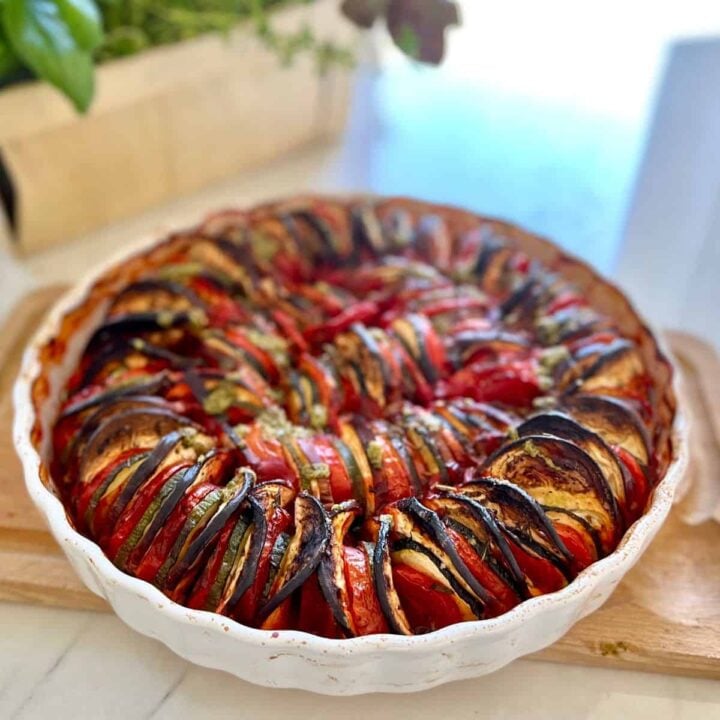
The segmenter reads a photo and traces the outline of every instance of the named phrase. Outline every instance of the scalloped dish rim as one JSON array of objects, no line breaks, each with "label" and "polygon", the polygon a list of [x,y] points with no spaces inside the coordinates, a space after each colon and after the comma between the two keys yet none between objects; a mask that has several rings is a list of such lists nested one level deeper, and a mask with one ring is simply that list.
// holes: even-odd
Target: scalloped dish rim
[{"label": "scalloped dish rim", "polygon": [[[603,594],[619,572],[621,578],[635,564],[666,518],[687,465],[687,427],[679,408],[675,409],[672,433],[673,457],[663,478],[655,488],[648,509],[626,532],[618,546],[612,553],[592,564],[561,590],[525,600],[509,611],[495,618],[459,623],[427,634],[408,637],[386,634],[343,639],[330,639],[295,630],[270,631],[248,627],[228,617],[205,611],[190,609],[171,600],[150,583],[126,574],[113,565],[97,544],[74,529],[59,498],[43,484],[40,473],[41,458],[31,439],[31,431],[37,419],[31,393],[33,384],[41,368],[37,350],[57,333],[62,317],[83,300],[94,283],[110,269],[159,241],[164,235],[154,233],[128,245],[89,271],[54,304],[26,348],[13,390],[14,409],[13,440],[23,468],[26,487],[53,535],[75,567],[79,560],[89,571],[97,585],[93,588],[84,573],[79,573],[91,590],[107,600],[124,621],[124,609],[116,607],[105,586],[122,588],[152,607],[152,611],[173,622],[175,627],[198,626],[209,632],[236,639],[239,645],[270,646],[275,654],[290,650],[307,653],[309,670],[311,657],[321,654],[328,660],[352,656],[359,660],[380,650],[389,658],[442,650],[461,641],[485,642],[499,638],[525,623],[524,632],[534,631],[539,638],[532,645],[538,650],[553,642],[555,635],[543,641],[543,620],[554,613],[570,612],[563,635],[577,620],[590,612],[586,607]],[[277,683],[259,677],[260,673],[239,675],[234,668],[223,669],[256,684],[301,688],[332,694],[354,694],[395,689],[377,682],[350,688],[326,687],[293,676],[287,683]],[[403,692],[423,689],[468,676],[457,662],[454,676],[452,670],[443,677],[402,687]],[[652,330],[652,337],[673,369],[672,387],[678,388],[678,371],[661,337]],[[503,660],[503,665],[527,653],[513,643]],[[193,652],[182,652],[191,661]],[[481,668],[471,676],[484,674]],[[605,277],[602,282],[612,285]]]}]

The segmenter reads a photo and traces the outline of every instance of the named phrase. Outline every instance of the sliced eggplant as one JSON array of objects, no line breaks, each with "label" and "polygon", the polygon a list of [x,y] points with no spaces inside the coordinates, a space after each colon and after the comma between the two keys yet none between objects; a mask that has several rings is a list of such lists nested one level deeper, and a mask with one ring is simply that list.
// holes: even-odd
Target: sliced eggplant
[{"label": "sliced eggplant", "polygon": [[356,636],[356,632],[354,620],[352,616],[345,572],[345,563],[343,555],[343,543],[351,525],[360,514],[361,508],[356,502],[350,501],[337,506],[332,509],[330,523],[331,527],[329,540],[326,551],[318,567],[318,580],[322,593],[332,612],[333,617],[344,634],[349,637]]},{"label": "sliced eggplant", "polygon": [[183,431],[175,430],[161,438],[144,461],[127,480],[115,499],[106,516],[106,521],[111,528],[117,519],[140,488],[160,467],[173,450],[184,438]]},{"label": "sliced eggplant", "polygon": [[297,589],[309,578],[318,566],[329,541],[330,527],[327,515],[317,499],[306,493],[301,493],[296,497],[294,514],[295,524],[295,532],[288,547],[270,592],[270,596],[259,612],[259,617],[266,618],[284,602]]},{"label": "sliced eggplant", "polygon": [[474,476],[472,480],[456,490],[458,494],[468,495],[491,512],[499,525],[503,529],[522,547],[548,560],[564,575],[568,575],[568,564],[572,556],[555,531],[539,503],[522,488],[509,482],[488,477]]},{"label": "sliced eggplant", "polygon": [[393,250],[399,250],[408,246],[412,243],[414,231],[414,222],[411,214],[407,211],[401,208],[395,208],[387,214],[383,220],[383,229],[384,235],[388,240]]},{"label": "sliced eggplant", "polygon": [[169,479],[166,487],[171,487],[170,492],[163,496],[162,501],[154,513],[141,537],[128,557],[131,565],[135,559],[140,560],[164,525],[170,515],[182,498],[198,480],[203,466],[207,461],[203,461],[182,469]]},{"label": "sliced eggplant", "polygon": [[98,406],[104,406],[120,398],[125,398],[129,396],[136,396],[147,397],[156,396],[170,385],[170,380],[167,374],[162,372],[140,380],[116,386],[112,386],[89,397],[80,399],[64,407],[57,420],[64,419]]},{"label": "sliced eggplant", "polygon": [[188,426],[189,420],[164,408],[143,407],[124,411],[110,417],[92,432],[82,450],[78,476],[81,480],[91,478],[97,470],[110,460],[133,448],[152,448],[160,438],[177,429]]},{"label": "sliced eggplant", "polygon": [[608,389],[627,387],[631,386],[634,380],[644,374],[644,365],[636,346],[630,342],[622,339],[614,342],[586,368],[569,390],[571,392],[579,390],[586,393],[591,393]]},{"label": "sliced eggplant", "polygon": [[591,395],[579,394],[563,398],[562,405],[578,423],[601,436],[606,443],[612,446],[620,446],[633,455],[645,467],[649,466],[651,455],[649,434],[640,416],[620,399],[601,395]]},{"label": "sliced eggplant", "polygon": [[116,337],[120,334],[135,334],[142,332],[167,330],[173,328],[205,325],[207,320],[203,312],[197,309],[179,311],[165,310],[138,312],[129,313],[107,318],[100,327],[95,330],[88,343],[88,348],[93,348],[110,338]]},{"label": "sliced eggplant", "polygon": [[172,280],[159,278],[148,278],[128,284],[114,299],[109,314],[113,316],[125,316],[140,312],[148,312],[164,310],[170,310],[174,312],[186,311],[193,307],[204,309],[204,304],[191,289],[178,282]]},{"label": "sliced eggplant", "polygon": [[[438,559],[441,565],[454,576],[456,582],[462,589],[464,594],[469,594],[482,604],[478,608],[481,616],[483,606],[489,602],[490,597],[487,591],[476,579],[458,553],[454,545],[448,536],[444,525],[436,513],[423,505],[414,497],[410,497],[397,503],[397,509],[411,518],[421,532],[404,522],[398,522],[398,516],[394,513],[394,532],[408,538],[424,548],[426,553]],[[425,543],[425,538],[431,538],[432,544]],[[472,608],[476,603],[470,603]]]},{"label": "sliced eggplant", "polygon": [[247,549],[240,570],[236,575],[234,585],[230,589],[229,596],[225,603],[225,608],[230,612],[254,583],[259,562],[265,542],[267,530],[266,508],[254,497],[250,495],[247,500],[251,511],[250,537],[247,543]]},{"label": "sliced eggplant", "polygon": [[429,383],[434,383],[438,381],[442,373],[443,368],[439,367],[433,362],[429,350],[430,344],[439,345],[439,341],[431,324],[425,316],[416,314],[410,314],[397,319],[392,324],[392,330],[407,352],[416,363]]},{"label": "sliced eggplant", "polygon": [[377,541],[372,549],[372,564],[374,585],[382,610],[391,629],[398,634],[407,635],[413,635],[413,631],[404,612],[398,595],[394,585],[390,552],[389,537],[392,525],[392,518],[387,515],[383,515],[378,518],[379,526]]},{"label": "sliced eggplant", "polygon": [[531,417],[516,427],[517,434],[522,437],[530,435],[549,435],[563,439],[576,445],[586,452],[595,462],[601,470],[612,492],[619,507],[624,510],[626,506],[624,471],[615,454],[605,441],[596,433],[583,427],[568,416],[559,412],[546,412]]},{"label": "sliced eggplant", "polygon": [[586,519],[600,534],[604,550],[607,554],[613,550],[620,537],[623,527],[622,520],[617,503],[608,484],[599,467],[586,452],[568,441],[553,437],[537,435],[530,435],[511,442],[500,448],[483,463],[479,470],[482,475],[506,480],[524,489],[542,505],[562,507],[573,511]]},{"label": "sliced eggplant", "polygon": [[356,252],[365,248],[377,255],[381,255],[387,252],[390,247],[389,243],[384,234],[382,226],[371,203],[354,206],[351,212],[352,237]]},{"label": "sliced eggplant", "polygon": [[[450,523],[464,535],[479,555],[492,566],[493,570],[509,584],[519,597],[526,598],[530,596],[526,580],[501,530],[491,512],[479,502],[471,497],[449,491],[439,497],[426,500],[426,505],[437,512],[444,523]],[[462,532],[461,527],[469,532]]]},{"label": "sliced eggplant", "polygon": [[449,228],[443,219],[437,215],[423,215],[419,220],[415,232],[414,245],[416,250],[424,260],[442,271],[448,271],[452,258],[453,240]]},{"label": "sliced eggplant", "polygon": [[107,493],[111,493],[118,488],[123,486],[136,470],[146,459],[150,452],[141,452],[132,455],[128,458],[120,462],[107,476],[94,491],[87,504],[82,515],[85,524],[91,531],[94,536],[98,536],[100,528],[95,526],[94,517],[96,509],[100,501]]}]

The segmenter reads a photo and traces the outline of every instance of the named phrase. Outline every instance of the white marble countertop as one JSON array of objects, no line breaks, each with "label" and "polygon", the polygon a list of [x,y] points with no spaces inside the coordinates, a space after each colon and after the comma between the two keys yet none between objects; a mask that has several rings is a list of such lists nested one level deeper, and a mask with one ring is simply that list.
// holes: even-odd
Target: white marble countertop
[{"label": "white marble countertop", "polygon": [[229,675],[196,667],[177,657],[157,642],[132,632],[113,615],[2,604],[0,608],[0,718],[98,720],[176,720],[180,718],[225,718],[262,720],[266,718],[317,719],[415,718],[421,720],[488,718],[495,720],[714,720],[720,717],[720,684],[712,681],[585,668],[522,660],[488,677],[454,683],[418,694],[329,698],[298,691],[265,689],[248,684]]},{"label": "white marble countertop", "polygon": [[[194,667],[155,642],[133,632],[112,615],[0,603],[0,718],[100,719],[105,718],[308,718],[474,718],[552,720],[643,718],[651,720],[720,720],[720,683],[705,680],[586,668],[521,660],[489,677],[457,683],[414,695],[326,698],[297,691],[261,689],[222,673]],[[468,183],[487,188],[486,177],[469,178],[465,170],[455,177],[439,177],[437,194],[410,174],[400,179],[388,162],[406,160],[429,140],[423,133],[392,139],[397,127],[392,116],[375,112],[372,144],[366,144],[369,124],[352,122],[348,137],[339,145],[305,150],[277,164],[239,177],[194,196],[82,239],[64,247],[17,261],[0,243],[0,317],[9,312],[15,300],[33,285],[72,280],[130,238],[190,222],[209,209],[307,190],[371,190],[379,192],[411,192],[463,204]],[[581,156],[576,161],[586,174],[579,179],[573,172],[544,186],[520,188],[529,198],[526,206],[515,208],[515,186],[510,182],[505,198],[490,188],[489,199],[499,214],[507,214],[556,237],[608,271],[619,244],[619,220],[624,210],[624,199],[612,196],[619,177],[630,172],[621,168],[608,180]],[[582,201],[575,191],[584,185],[599,204],[586,227],[578,224],[566,207]],[[558,150],[539,133],[535,139],[538,165]],[[590,146],[598,128],[573,117],[577,140],[583,126]],[[388,90],[372,82],[365,89],[366,99]],[[556,212],[548,214],[549,201],[560,190],[561,201],[550,203]],[[582,239],[595,235],[603,242],[583,244]],[[544,122],[554,125],[558,117],[548,113]],[[489,163],[490,176],[498,170],[498,163]],[[573,247],[573,234],[577,231],[581,244]],[[514,128],[528,142],[524,127]]]}]

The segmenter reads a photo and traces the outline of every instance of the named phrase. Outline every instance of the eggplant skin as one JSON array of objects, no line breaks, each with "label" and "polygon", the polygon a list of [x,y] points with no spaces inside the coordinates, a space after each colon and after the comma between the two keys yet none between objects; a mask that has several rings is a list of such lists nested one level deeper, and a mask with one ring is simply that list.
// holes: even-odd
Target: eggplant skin
[{"label": "eggplant skin", "polygon": [[600,469],[609,487],[624,518],[628,515],[628,505],[626,495],[625,472],[615,453],[601,436],[577,423],[569,416],[556,411],[533,416],[516,427],[516,432],[521,436],[534,435],[547,435],[560,438],[572,443],[587,453]]},{"label": "eggplant skin", "polygon": [[392,574],[389,541],[389,537],[392,524],[392,518],[386,515],[379,518],[379,530],[372,557],[372,568],[374,585],[381,608],[390,627],[396,634],[409,635],[414,634],[407,618],[402,608],[400,600],[394,585]]},{"label": "eggplant skin", "polygon": [[619,398],[599,395],[589,395],[579,394],[563,398],[563,407],[578,423],[601,436],[610,445],[616,445],[626,448],[645,468],[650,464],[652,443],[648,432],[640,416],[626,403]]},{"label": "eggplant skin", "polygon": [[398,503],[398,508],[412,516],[424,532],[431,537],[448,556],[459,575],[472,591],[480,603],[486,604],[491,600],[487,591],[476,579],[458,553],[454,545],[448,536],[444,525],[436,513],[422,505],[414,496]]},{"label": "eggplant skin", "polygon": [[618,540],[623,528],[620,511],[606,479],[595,461],[577,446],[563,439],[541,435],[528,435],[506,444],[489,457],[480,467],[481,474],[504,479],[521,487],[542,504],[559,504],[554,499],[559,493],[568,503],[574,495],[578,512],[587,513],[599,522],[605,552],[610,552]]},{"label": "eggplant skin", "polygon": [[329,542],[330,532],[329,520],[323,507],[315,497],[306,493],[300,493],[295,500],[295,534],[289,544],[278,573],[279,582],[278,587],[258,613],[261,618],[267,617],[297,590],[312,574],[317,568]]}]

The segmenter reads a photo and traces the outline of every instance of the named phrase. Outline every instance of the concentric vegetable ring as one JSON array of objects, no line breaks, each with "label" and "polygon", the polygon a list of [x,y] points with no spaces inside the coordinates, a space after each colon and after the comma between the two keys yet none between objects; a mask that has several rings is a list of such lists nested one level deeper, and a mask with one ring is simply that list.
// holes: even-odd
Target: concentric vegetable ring
[{"label": "concentric vegetable ring", "polygon": [[457,622],[497,616],[531,596],[561,589],[591,563],[613,551],[626,529],[640,516],[665,465],[668,421],[665,391],[642,339],[627,332],[620,320],[595,309],[584,291],[565,278],[575,266],[564,256],[547,266],[518,248],[512,227],[464,213],[402,201],[334,201],[318,199],[277,203],[246,212],[219,213],[193,231],[175,235],[137,260],[108,297],[107,310],[69,381],[54,429],[54,474],[77,528],[96,541],[119,568],[154,584],[175,601],[267,629],[295,628],[335,638],[382,632],[423,633]]}]

